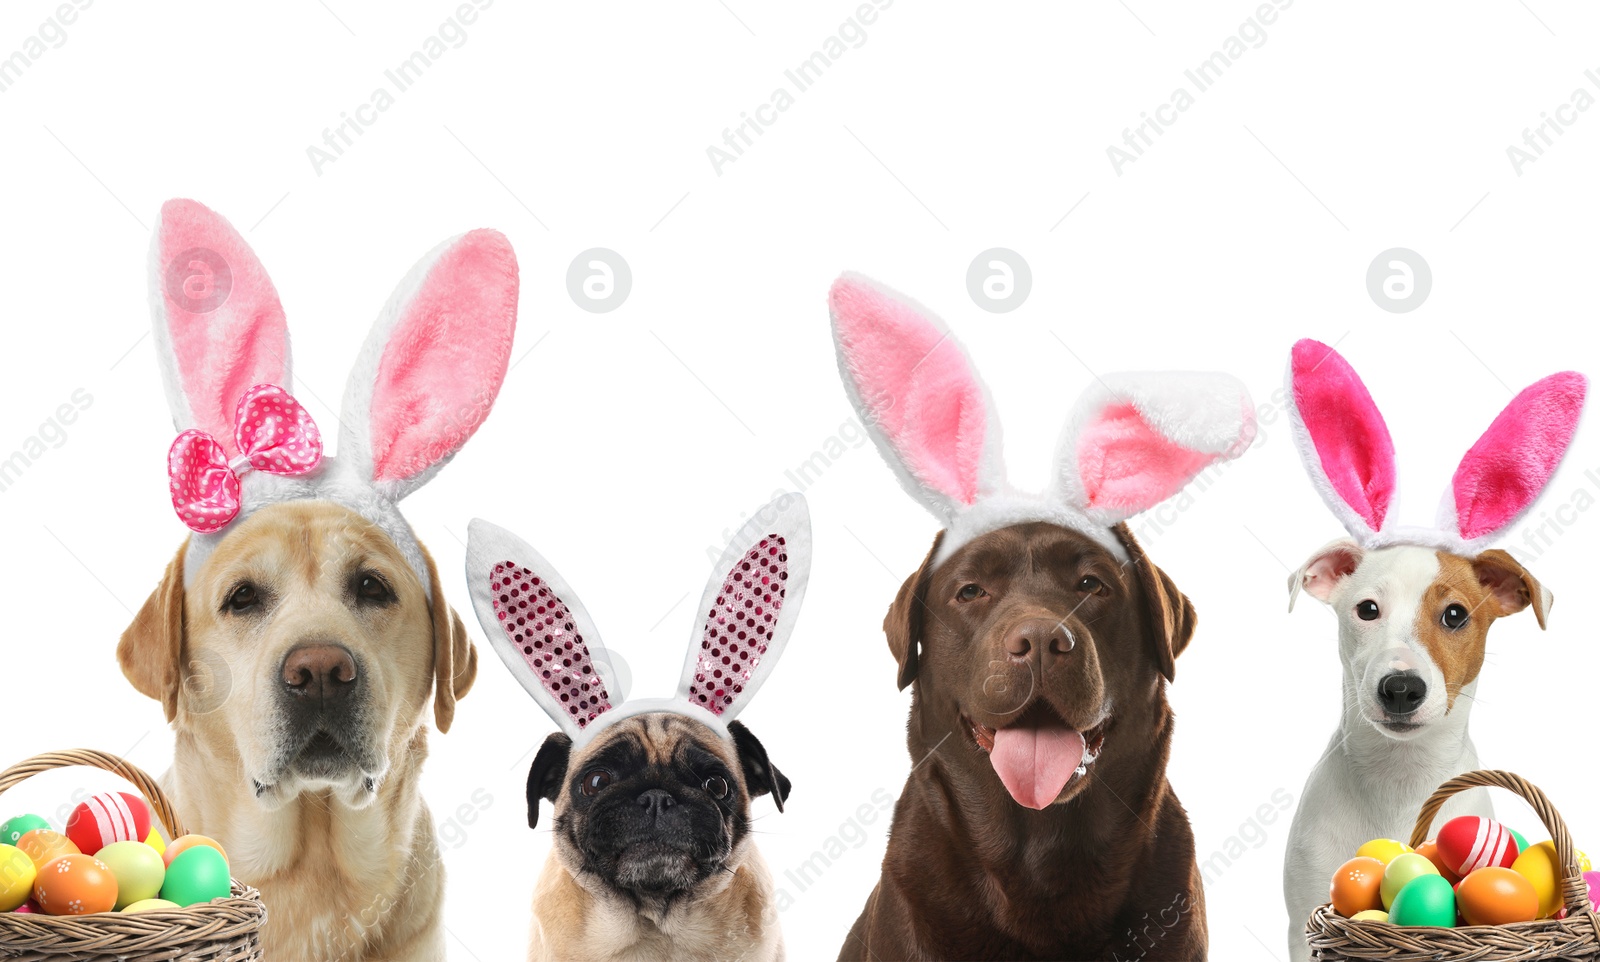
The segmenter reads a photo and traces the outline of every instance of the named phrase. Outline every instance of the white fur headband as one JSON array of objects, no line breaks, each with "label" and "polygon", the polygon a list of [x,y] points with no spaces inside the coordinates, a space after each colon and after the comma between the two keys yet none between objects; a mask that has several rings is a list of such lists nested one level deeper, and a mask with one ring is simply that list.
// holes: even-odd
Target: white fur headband
[{"label": "white fur headband", "polygon": [[830,291],[830,308],[841,375],[847,392],[880,451],[907,490],[947,527],[935,565],[978,535],[1027,521],[1047,521],[1085,534],[1123,561],[1128,556],[1111,527],[1172,497],[1208,465],[1241,455],[1255,437],[1255,414],[1245,385],[1229,375],[1207,372],[1116,373],[1099,378],[1079,398],[1058,440],[1053,483],[1041,493],[1019,491],[1006,483],[1000,425],[987,390],[962,347],[931,312],[860,275],[845,274]]},{"label": "white fur headband", "polygon": [[550,717],[581,747],[612,722],[647,712],[671,712],[697,719],[724,738],[732,737],[726,724],[745,708],[776,665],[795,627],[810,572],[811,537],[808,508],[801,494],[786,494],[757,510],[724,551],[705,587],[677,691],[672,697],[615,701],[597,665],[607,654],[595,625],[575,592],[552,564],[514,534],[478,518],[469,527],[466,574],[476,613],[489,640],[509,670]]},{"label": "white fur headband", "polygon": [[421,548],[398,508],[398,501],[430,480],[487,417],[507,370],[517,313],[518,269],[509,241],[495,230],[476,230],[440,244],[412,268],[383,307],[351,371],[339,418],[339,457],[323,456],[321,434],[307,412],[288,394],[292,381],[288,327],[275,288],[254,252],[226,219],[191,199],[166,202],[151,250],[151,296],[156,348],[170,409],[180,434],[168,457],[174,508],[191,530],[184,577],[191,580],[233,524],[268,503],[320,498],[344,505],[376,524],[393,540],[432,597]]}]

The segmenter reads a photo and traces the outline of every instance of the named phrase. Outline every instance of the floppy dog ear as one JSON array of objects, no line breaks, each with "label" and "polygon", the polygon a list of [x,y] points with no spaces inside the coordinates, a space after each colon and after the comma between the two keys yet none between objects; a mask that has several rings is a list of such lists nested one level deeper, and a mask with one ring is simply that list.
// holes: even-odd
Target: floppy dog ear
[{"label": "floppy dog ear", "polygon": [[1516,613],[1532,605],[1539,628],[1545,629],[1548,612],[1553,602],[1553,594],[1535,579],[1512,555],[1501,549],[1491,549],[1481,553],[1471,563],[1480,583],[1491,591],[1499,606],[1501,617]]},{"label": "floppy dog ear", "polygon": [[790,793],[791,785],[790,780],[771,764],[764,747],[752,732],[740,721],[731,721],[728,726],[739,755],[747,788],[752,799],[770,793],[780,813],[784,810],[784,803]]},{"label": "floppy dog ear", "polygon": [[460,617],[446,601],[436,566],[426,548],[421,548],[430,583],[431,612],[434,641],[434,657],[435,687],[434,708],[436,724],[441,733],[448,732],[452,724],[456,701],[471,689],[477,674],[477,652]]},{"label": "floppy dog ear", "polygon": [[555,732],[548,736],[537,753],[530,769],[526,790],[528,809],[528,824],[531,829],[537,827],[540,800],[545,799],[555,803],[559,797],[566,775],[572,743],[571,738],[562,732]]},{"label": "floppy dog ear", "polygon": [[375,322],[351,372],[343,400],[338,458],[390,500],[397,501],[427,482],[465,444],[487,416],[507,372],[517,313],[518,267],[513,250],[504,235],[492,230],[475,230],[445,242],[421,259],[401,282]]},{"label": "floppy dog ear", "polygon": [[1081,395],[1057,442],[1054,487],[1060,499],[1101,524],[1113,525],[1170,499],[1209,465],[1241,456],[1256,436],[1254,409],[1244,384],[1230,375],[1211,372],[1112,373],[1101,378]]},{"label": "floppy dog ear", "polygon": [[1299,570],[1290,575],[1288,580],[1289,608],[1291,613],[1301,588],[1320,601],[1327,603],[1338,582],[1355,571],[1364,555],[1364,549],[1351,538],[1333,540],[1313,554]]},{"label": "floppy dog ear", "polygon": [[1120,523],[1112,528],[1130,558],[1130,566],[1144,596],[1156,658],[1162,674],[1170,683],[1175,678],[1175,660],[1185,650],[1192,639],[1197,623],[1197,614],[1192,604],[1169,577],[1150,560],[1125,524]]},{"label": "floppy dog ear", "polygon": [[180,667],[184,629],[184,568],[187,545],[186,541],[167,567],[161,582],[152,593],[121,637],[117,649],[118,660],[125,676],[139,692],[162,703],[166,719],[170,723],[176,718],[177,698],[181,684]]},{"label": "floppy dog ear", "polygon": [[924,560],[915,573],[905,580],[885,616],[883,627],[889,646],[898,664],[897,687],[903,691],[916,677],[919,666],[918,652],[925,623],[927,587],[933,570],[933,562],[946,534],[942,530],[936,536]]},{"label": "floppy dog ear", "polygon": [[1383,529],[1388,520],[1396,492],[1395,452],[1387,425],[1363,382],[1346,360],[1331,347],[1311,339],[1301,339],[1292,347],[1288,375],[1289,409],[1292,432],[1305,469],[1327,506],[1353,536],[1364,541]]},{"label": "floppy dog ear", "polygon": [[1569,448],[1581,417],[1588,383],[1582,374],[1568,371],[1546,377],[1518,393],[1464,457],[1453,476],[1451,488],[1441,503],[1438,522],[1440,528],[1457,533],[1467,542],[1489,537],[1511,526],[1528,511],[1551,480]]}]

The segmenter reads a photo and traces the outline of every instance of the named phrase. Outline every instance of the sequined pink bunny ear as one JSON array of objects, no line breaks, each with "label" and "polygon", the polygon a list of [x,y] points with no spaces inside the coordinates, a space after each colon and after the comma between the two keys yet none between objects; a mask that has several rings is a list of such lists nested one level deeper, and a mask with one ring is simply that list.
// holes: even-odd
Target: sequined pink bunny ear
[{"label": "sequined pink bunny ear", "polygon": [[1061,500],[1100,524],[1111,526],[1171,498],[1208,466],[1241,455],[1255,438],[1256,422],[1248,391],[1236,377],[1213,372],[1107,373],[1082,394],[1060,437],[1056,454],[1056,494]]},{"label": "sequined pink bunny ear", "polygon": [[702,598],[677,696],[727,722],[732,720],[749,702],[775,666],[796,624],[809,575],[811,552],[811,535],[808,506],[802,494],[788,493],[761,507],[734,537],[715,566]]},{"label": "sequined pink bunny ear", "polygon": [[828,297],[840,373],[848,394],[881,453],[908,492],[947,525],[965,508],[1005,486],[1000,426],[986,390],[964,350],[938,318],[915,303],[860,275],[846,273],[835,282]]},{"label": "sequined pink bunny ear", "polygon": [[1463,458],[1441,505],[1438,523],[1443,530],[1457,533],[1468,544],[1491,538],[1516,522],[1537,501],[1567,453],[1581,417],[1588,383],[1584,375],[1569,371],[1551,375],[1526,388],[1513,399]]},{"label": "sequined pink bunny ear", "polygon": [[1347,361],[1331,347],[1311,339],[1302,339],[1292,347],[1288,376],[1290,418],[1295,440],[1309,477],[1329,508],[1358,542],[1368,544],[1389,522],[1397,487],[1394,446],[1387,425],[1362,380]]},{"label": "sequined pink bunny ear", "polygon": [[487,417],[508,368],[517,313],[519,282],[517,259],[508,240],[496,230],[475,230],[445,242],[423,257],[400,283],[378,317],[351,372],[343,402],[338,458],[387,498],[397,501],[427,482],[462,447]]},{"label": "sequined pink bunny ear", "polygon": [[150,253],[150,285],[154,341],[169,407],[178,431],[196,429],[218,440],[229,459],[240,455],[234,436],[235,416],[241,398],[256,385],[269,384],[290,388],[290,345],[285,315],[274,286],[255,253],[226,219],[194,200],[176,199],[164,203]]},{"label": "sequined pink bunny ear", "polygon": [[575,593],[550,563],[514,534],[479,518],[470,522],[466,567],[470,593],[482,628],[505,665],[541,707],[573,739],[614,706],[599,667],[607,657],[596,628]]}]

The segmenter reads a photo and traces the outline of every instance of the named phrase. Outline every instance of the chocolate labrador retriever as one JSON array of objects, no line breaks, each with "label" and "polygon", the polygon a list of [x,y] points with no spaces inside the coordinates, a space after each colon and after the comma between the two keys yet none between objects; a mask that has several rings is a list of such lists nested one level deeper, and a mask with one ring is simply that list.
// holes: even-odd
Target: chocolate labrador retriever
[{"label": "chocolate labrador retriever", "polygon": [[883,624],[899,669],[899,686],[914,688],[907,743],[915,766],[897,803],[881,879],[838,956],[840,960],[956,960],[1203,959],[1208,951],[1203,896],[1190,825],[1164,774],[1174,723],[1163,688],[1195,630],[1195,610],[1167,576],[1149,561],[1123,524],[1113,529],[1132,560],[1125,564],[1083,533],[1036,521],[982,534],[934,568],[939,539],[920,569],[903,584]]}]

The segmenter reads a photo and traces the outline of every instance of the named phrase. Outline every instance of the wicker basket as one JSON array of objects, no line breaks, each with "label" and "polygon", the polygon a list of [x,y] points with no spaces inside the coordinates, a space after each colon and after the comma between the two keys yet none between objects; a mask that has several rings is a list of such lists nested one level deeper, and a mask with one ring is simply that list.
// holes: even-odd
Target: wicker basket
[{"label": "wicker basket", "polygon": [[1465,773],[1442,784],[1422,807],[1409,842],[1414,849],[1426,840],[1435,817],[1446,800],[1460,791],[1477,787],[1498,787],[1513,791],[1528,801],[1552,835],[1559,861],[1565,870],[1562,895],[1568,916],[1562,920],[1549,919],[1499,926],[1466,926],[1454,928],[1397,926],[1385,922],[1355,921],[1341,916],[1328,904],[1317,909],[1307,922],[1306,933],[1314,958],[1326,962],[1345,960],[1382,960],[1396,962],[1491,960],[1495,962],[1528,962],[1559,959],[1585,962],[1600,959],[1600,917],[1592,911],[1566,824],[1541,790],[1513,773],[1492,770]]},{"label": "wicker basket", "polygon": [[[29,913],[0,913],[0,960],[43,962],[261,962],[260,932],[267,912],[258,892],[234,879],[231,897],[184,908],[128,914],[113,912],[74,916],[53,916]],[[137,787],[173,838],[187,834],[161,789],[145,772],[116,756],[99,751],[84,749],[40,754],[0,773],[0,793],[40,772],[82,764],[122,776]]]}]

